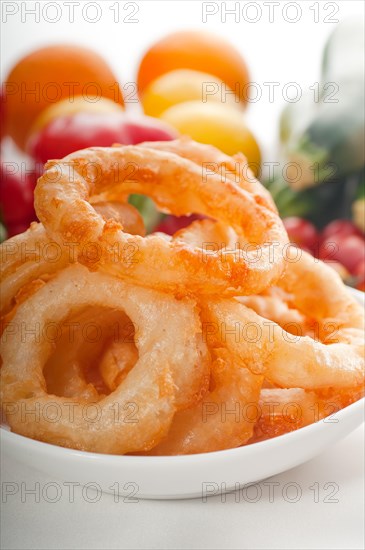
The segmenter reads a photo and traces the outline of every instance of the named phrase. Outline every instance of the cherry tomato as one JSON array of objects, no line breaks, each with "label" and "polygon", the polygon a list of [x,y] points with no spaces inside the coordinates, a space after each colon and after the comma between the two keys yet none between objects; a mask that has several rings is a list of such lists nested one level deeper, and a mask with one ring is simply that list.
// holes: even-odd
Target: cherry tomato
[{"label": "cherry tomato", "polygon": [[181,216],[179,217],[171,215],[166,216],[154,230],[154,232],[162,232],[168,235],[172,235],[179,230],[184,228],[190,225],[193,221],[204,218],[204,216],[194,214],[189,216]]},{"label": "cherry tomato", "polygon": [[365,275],[365,259],[362,259],[357,265],[354,271],[354,275],[358,277],[364,277]]},{"label": "cherry tomato", "polygon": [[364,239],[356,235],[350,235],[343,237],[340,235],[335,235],[322,242],[319,251],[319,258],[325,260],[333,260],[341,263],[352,274],[354,274],[359,264],[365,260],[365,243]]},{"label": "cherry tomato", "polygon": [[362,260],[357,266],[354,272],[354,274],[356,278],[356,288],[361,291],[365,292],[365,260]]},{"label": "cherry tomato", "polygon": [[317,231],[314,225],[308,221],[304,219],[297,217],[289,217],[283,219],[283,222],[288,234],[290,241],[296,244],[300,247],[305,249],[309,249],[312,254],[317,252],[317,248],[319,236]]},{"label": "cherry tomato", "polygon": [[10,238],[26,231],[29,227],[30,223],[26,223],[22,222],[24,223],[9,224],[7,227],[7,238]]},{"label": "cherry tomato", "polygon": [[364,274],[357,283],[356,288],[361,291],[364,292],[365,292],[365,274]]},{"label": "cherry tomato", "polygon": [[0,207],[3,220],[8,230],[9,235],[14,234],[20,226],[29,226],[30,222],[36,220],[36,215],[34,209],[34,199],[33,195],[37,179],[35,172],[29,172],[25,174],[17,173],[9,173],[2,166],[0,174]]},{"label": "cherry tomato", "polygon": [[350,235],[354,235],[361,236],[363,235],[356,225],[354,225],[351,221],[343,219],[338,219],[340,220],[335,220],[328,224],[323,230],[321,236],[321,240],[323,241],[335,235],[345,237]]}]

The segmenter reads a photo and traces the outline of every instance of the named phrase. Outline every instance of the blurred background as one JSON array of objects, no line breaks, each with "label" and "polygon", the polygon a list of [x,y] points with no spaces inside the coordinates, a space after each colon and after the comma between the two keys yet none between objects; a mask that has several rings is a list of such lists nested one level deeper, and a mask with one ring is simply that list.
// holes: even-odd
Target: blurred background
[{"label": "blurred background", "polygon": [[[365,262],[364,229],[364,3],[360,1],[323,1],[211,2],[189,1],[90,2],[81,0],[77,2],[1,2],[1,154],[2,158],[0,207],[2,240],[24,231],[35,217],[32,205],[34,186],[45,162],[84,147],[167,139],[186,134],[199,141],[217,146],[231,156],[240,151],[246,155],[248,167],[271,191],[286,225],[290,239],[332,265],[349,284],[364,290]],[[142,213],[148,231],[161,230],[171,234],[191,220],[160,216],[146,197],[133,196],[130,200]]]}]

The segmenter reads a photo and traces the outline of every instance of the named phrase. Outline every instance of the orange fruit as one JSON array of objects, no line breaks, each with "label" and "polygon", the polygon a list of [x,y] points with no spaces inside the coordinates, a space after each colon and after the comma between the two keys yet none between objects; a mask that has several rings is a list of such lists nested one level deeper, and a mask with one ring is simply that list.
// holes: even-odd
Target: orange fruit
[{"label": "orange fruit", "polygon": [[146,53],[141,61],[137,79],[139,91],[142,95],[147,86],[160,75],[176,69],[189,69],[206,72],[215,76],[227,84],[240,98],[243,103],[247,100],[247,92],[245,88],[249,83],[249,75],[247,65],[237,49],[224,39],[218,36],[206,32],[192,31],[181,31],[169,35],[154,44]]},{"label": "orange fruit", "polygon": [[20,148],[24,150],[29,131],[40,113],[47,106],[64,98],[82,95],[89,101],[97,101],[99,97],[106,97],[118,103],[123,104],[122,94],[115,76],[103,58],[98,54],[87,48],[71,45],[56,45],[42,48],[31,53],[19,61],[13,68],[5,80],[7,122],[6,131]]}]

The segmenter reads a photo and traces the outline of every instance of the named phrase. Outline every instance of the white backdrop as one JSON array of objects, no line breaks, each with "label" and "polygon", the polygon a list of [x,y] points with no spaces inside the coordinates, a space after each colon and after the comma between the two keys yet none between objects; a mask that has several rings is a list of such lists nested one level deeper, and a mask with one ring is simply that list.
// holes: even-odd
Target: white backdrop
[{"label": "white backdrop", "polygon": [[[232,42],[241,52],[249,67],[252,81],[257,84],[262,95],[258,101],[250,103],[246,114],[249,127],[253,130],[265,152],[273,155],[272,147],[277,136],[279,114],[285,102],[286,84],[296,82],[303,92],[319,80],[321,55],[324,43],[337,22],[353,15],[364,18],[364,2],[360,0],[342,0],[334,2],[307,0],[296,2],[285,1],[203,2],[199,0],[179,0],[165,1],[149,0],[128,2],[104,1],[92,2],[87,0],[71,1],[18,2],[3,0],[1,4],[2,11],[1,56],[1,79],[5,78],[8,71],[17,60],[31,50],[50,43],[69,42],[85,45],[96,50],[107,59],[121,83],[134,82],[139,60],[148,46],[163,35],[178,29],[202,29],[218,33]],[[269,83],[279,83],[275,88],[273,102],[269,101]]]}]

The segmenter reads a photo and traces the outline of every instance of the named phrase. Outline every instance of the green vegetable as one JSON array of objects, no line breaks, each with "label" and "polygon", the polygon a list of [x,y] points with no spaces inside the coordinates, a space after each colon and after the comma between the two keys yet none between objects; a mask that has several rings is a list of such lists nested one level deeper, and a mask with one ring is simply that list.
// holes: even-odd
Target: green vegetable
[{"label": "green vegetable", "polygon": [[363,179],[359,187],[356,198],[352,206],[352,210],[353,220],[355,224],[365,233],[365,179]]},{"label": "green vegetable", "polygon": [[340,24],[331,35],[326,46],[323,59],[323,76],[322,89],[326,91],[322,95],[313,113],[308,111],[308,121],[300,131],[291,131],[287,139],[288,132],[284,130],[286,160],[297,164],[300,169],[300,177],[288,180],[294,190],[302,190],[321,183],[339,180],[343,176],[357,171],[365,165],[364,124],[365,120],[364,107],[364,26],[361,20],[357,21],[350,20]]},{"label": "green vegetable", "polygon": [[140,213],[143,219],[146,228],[146,232],[149,233],[152,231],[164,216],[157,210],[155,204],[150,198],[143,195],[134,194],[129,197],[129,203],[136,207]]},{"label": "green vegetable", "polygon": [[314,95],[312,91],[303,94],[301,98],[297,102],[289,103],[286,106],[283,110],[281,115],[279,124],[280,132],[280,140],[283,147],[283,151],[285,154],[285,146],[296,138],[305,128],[305,127],[314,115],[315,109]]},{"label": "green vegetable", "polygon": [[[351,204],[354,197],[348,192],[352,187],[352,182],[347,178],[340,181],[327,183],[319,186],[301,191],[296,191],[290,188],[285,180],[281,179],[277,179],[272,182],[266,182],[266,186],[271,193],[279,211],[281,217],[297,216],[306,218],[315,224],[319,228],[323,227],[332,220],[338,218],[348,218],[351,214]],[[351,180],[356,180],[356,176],[351,176]]]},{"label": "green vegetable", "polygon": [[339,84],[349,82],[357,82],[358,86],[361,84],[361,78],[364,79],[364,21],[360,18],[350,18],[339,24],[331,34],[325,46],[322,59],[322,83],[334,82]]},{"label": "green vegetable", "polygon": [[0,221],[0,243],[1,243],[7,239],[7,232],[5,226]]},{"label": "green vegetable", "polygon": [[365,164],[364,119],[364,97],[360,91],[354,95],[349,95],[347,99],[340,104],[323,104],[319,110],[318,115],[314,121],[307,127],[297,143],[293,144],[288,151],[288,161],[296,163],[300,167],[301,173],[300,178],[293,178],[292,186],[296,189],[302,189],[328,181],[332,181],[342,176],[357,171]]}]

